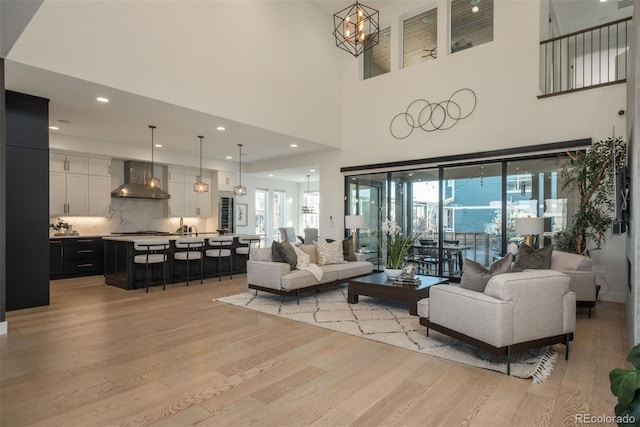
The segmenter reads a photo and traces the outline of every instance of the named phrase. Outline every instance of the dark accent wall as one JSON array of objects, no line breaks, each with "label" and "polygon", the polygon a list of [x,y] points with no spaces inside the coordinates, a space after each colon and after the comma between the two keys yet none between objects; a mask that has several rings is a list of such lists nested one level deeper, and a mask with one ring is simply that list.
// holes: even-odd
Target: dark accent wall
[{"label": "dark accent wall", "polygon": [[5,90],[4,67],[4,58],[0,58],[0,322],[4,322],[6,318],[5,314],[6,310],[6,232],[5,226],[6,222],[6,146],[5,123]]},{"label": "dark accent wall", "polygon": [[48,131],[48,100],[41,98],[9,91],[5,91],[6,103],[6,255],[6,310],[14,310],[45,305],[49,305],[49,172]]}]

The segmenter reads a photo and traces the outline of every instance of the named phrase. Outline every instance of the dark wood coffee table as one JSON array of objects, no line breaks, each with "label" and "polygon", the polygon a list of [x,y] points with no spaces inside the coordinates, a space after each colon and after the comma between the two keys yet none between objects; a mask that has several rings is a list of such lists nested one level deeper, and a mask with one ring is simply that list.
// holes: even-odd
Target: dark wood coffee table
[{"label": "dark wood coffee table", "polygon": [[409,305],[409,313],[412,315],[418,315],[417,310],[417,302],[421,299],[429,297],[429,288],[434,285],[441,284],[448,284],[448,279],[440,277],[428,276],[418,276],[421,280],[421,284],[417,286],[398,285],[394,285],[392,280],[387,277],[385,273],[378,273],[370,275],[352,279],[348,283],[348,296],[347,301],[351,304],[357,304],[359,301],[358,295],[363,295],[382,299],[408,303]]}]

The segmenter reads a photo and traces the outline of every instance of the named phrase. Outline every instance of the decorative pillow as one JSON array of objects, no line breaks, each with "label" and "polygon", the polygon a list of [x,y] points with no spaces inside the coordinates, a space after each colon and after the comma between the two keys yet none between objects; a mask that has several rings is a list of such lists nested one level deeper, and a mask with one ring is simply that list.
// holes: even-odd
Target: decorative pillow
[{"label": "decorative pillow", "polygon": [[537,250],[524,243],[522,243],[519,249],[517,258],[512,270],[518,272],[523,271],[526,269],[550,269],[553,246],[547,246]]},{"label": "decorative pillow", "polygon": [[351,235],[343,240],[342,243],[344,259],[344,261],[356,261],[356,259],[353,247],[353,235]]},{"label": "decorative pillow", "polygon": [[310,256],[310,263],[314,264],[318,264],[317,252],[317,248],[316,244],[306,244],[299,247],[301,250]]},{"label": "decorative pillow", "polygon": [[480,292],[483,292],[490,278],[495,275],[506,273],[511,271],[512,254],[508,253],[507,255],[491,264],[488,269],[473,260],[465,259],[462,268],[462,272],[463,272],[460,283],[460,287]]},{"label": "decorative pillow", "polygon": [[340,264],[345,262],[344,259],[342,241],[334,241],[330,243],[328,242],[320,242],[317,244],[318,264],[319,265]]},{"label": "decorative pillow", "polygon": [[295,269],[297,262],[297,256],[295,251],[292,245],[288,241],[280,242],[274,241],[271,246],[272,252],[272,257],[274,262],[283,262],[289,264],[291,270]]},{"label": "decorative pillow", "polygon": [[296,254],[297,258],[296,269],[300,269],[302,267],[308,267],[310,263],[310,255],[306,253],[300,248],[296,246],[292,246]]}]

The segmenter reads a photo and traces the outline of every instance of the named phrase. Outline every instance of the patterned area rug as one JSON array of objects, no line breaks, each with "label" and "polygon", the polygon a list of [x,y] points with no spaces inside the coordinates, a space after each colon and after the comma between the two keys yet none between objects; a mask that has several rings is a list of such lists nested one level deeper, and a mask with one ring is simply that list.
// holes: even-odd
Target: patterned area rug
[{"label": "patterned area rug", "polygon": [[[295,297],[283,297],[258,291],[257,297],[253,291],[217,299],[219,301],[298,321],[328,329],[388,344],[410,350],[473,366],[506,373],[506,359],[490,354],[432,330],[428,338],[425,333],[425,327],[419,324],[419,317],[409,315],[407,305],[359,295],[359,304],[347,304],[347,288],[345,284],[335,288],[316,293],[302,294],[298,305]],[[534,383],[541,383],[548,377],[558,354],[553,348],[549,347],[512,355],[511,375],[522,378],[532,378]]]}]

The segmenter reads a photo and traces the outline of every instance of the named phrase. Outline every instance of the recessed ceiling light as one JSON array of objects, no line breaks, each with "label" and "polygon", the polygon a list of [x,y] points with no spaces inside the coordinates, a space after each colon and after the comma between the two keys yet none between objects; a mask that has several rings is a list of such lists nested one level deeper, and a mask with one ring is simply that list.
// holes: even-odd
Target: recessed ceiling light
[{"label": "recessed ceiling light", "polygon": [[268,174],[269,177],[273,177],[275,175],[271,174]]},{"label": "recessed ceiling light", "polygon": [[608,0],[600,0],[600,2],[605,2]]},{"label": "recessed ceiling light", "polygon": [[109,101],[109,99],[104,97],[97,97],[96,100],[103,103],[108,103]]},{"label": "recessed ceiling light", "polygon": [[231,160],[232,158],[232,156],[226,156],[226,159]]},{"label": "recessed ceiling light", "polygon": [[314,169],[310,169],[310,172],[316,172],[316,170]]},{"label": "recessed ceiling light", "polygon": [[296,148],[299,146],[296,144],[290,144],[290,147],[292,148]]},{"label": "recessed ceiling light", "polygon": [[158,148],[162,148],[164,146],[161,144],[154,144],[154,146]]},{"label": "recessed ceiling light", "polygon": [[472,12],[475,13],[479,11],[479,7],[477,6],[473,6],[472,8]]},{"label": "recessed ceiling light", "polygon": [[55,126],[49,126],[49,129],[52,130],[59,130],[59,127]]},{"label": "recessed ceiling light", "polygon": [[223,126],[218,126],[217,129],[219,131],[224,131],[226,128]]}]

